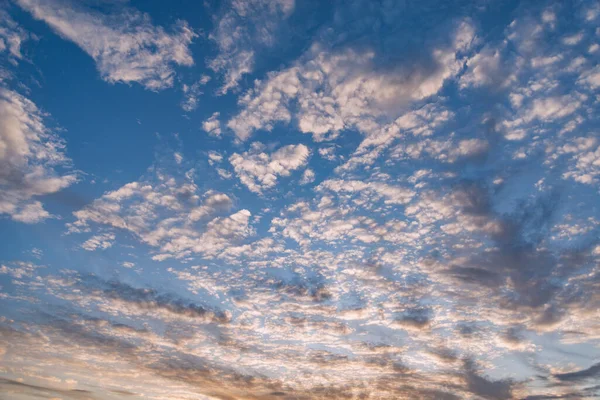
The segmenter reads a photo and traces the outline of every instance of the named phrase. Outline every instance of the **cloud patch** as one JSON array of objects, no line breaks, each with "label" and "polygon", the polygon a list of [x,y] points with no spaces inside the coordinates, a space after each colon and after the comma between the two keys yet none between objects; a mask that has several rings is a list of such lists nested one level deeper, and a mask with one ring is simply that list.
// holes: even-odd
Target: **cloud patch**
[{"label": "cloud patch", "polygon": [[241,182],[251,191],[260,194],[265,190],[275,186],[279,176],[285,177],[290,175],[292,171],[296,170],[307,164],[310,152],[307,146],[301,144],[284,146],[269,154],[265,152],[266,148],[261,142],[256,142],[251,145],[250,150],[241,154],[235,153],[229,158],[229,160]]},{"label": "cloud patch", "polygon": [[108,15],[86,8],[83,3],[66,0],[20,0],[16,3],[29,12],[37,19],[44,21],[60,36],[73,42],[93,58],[103,79],[111,83],[119,82],[124,83],[136,82],[148,89],[157,91],[173,86],[175,71],[174,66],[192,66],[194,62],[189,47],[197,34],[183,21],[178,21],[172,32],[167,32],[164,28],[153,25],[148,15],[130,7],[119,5]]},{"label": "cloud patch", "polygon": [[57,135],[44,125],[45,114],[32,102],[17,92],[0,87],[0,189],[0,214],[7,214],[14,220],[26,223],[36,223],[51,217],[38,198],[45,195],[55,193],[73,184],[77,179],[76,174],[70,171],[70,161],[65,154],[65,142]]}]

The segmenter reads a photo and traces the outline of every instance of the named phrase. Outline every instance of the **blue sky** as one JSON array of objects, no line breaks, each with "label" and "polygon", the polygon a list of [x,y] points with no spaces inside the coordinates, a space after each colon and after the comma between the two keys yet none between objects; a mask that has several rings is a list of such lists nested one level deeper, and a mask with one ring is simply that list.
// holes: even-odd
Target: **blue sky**
[{"label": "blue sky", "polygon": [[0,399],[418,399],[511,399],[598,398],[600,394],[600,124],[600,4],[596,1],[370,1],[232,0],[228,1],[0,0]]}]

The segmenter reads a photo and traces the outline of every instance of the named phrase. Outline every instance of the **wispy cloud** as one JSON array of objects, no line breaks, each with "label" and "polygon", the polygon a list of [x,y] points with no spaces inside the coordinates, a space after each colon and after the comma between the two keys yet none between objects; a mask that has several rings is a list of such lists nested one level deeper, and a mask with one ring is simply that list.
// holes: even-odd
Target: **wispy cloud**
[{"label": "wispy cloud", "polygon": [[223,84],[219,90],[219,94],[224,94],[231,90],[238,88],[239,81],[247,74],[252,73],[255,65],[256,52],[263,48],[272,47],[277,41],[278,28],[280,23],[290,16],[294,9],[295,0],[252,0],[248,1],[232,0],[224,3],[222,14],[214,19],[215,28],[209,37],[214,41],[218,48],[219,53],[214,59],[210,60],[209,65],[214,71],[224,73]]},{"label": "wispy cloud", "polygon": [[49,128],[44,125],[45,114],[31,101],[17,92],[4,88],[0,88],[0,186],[2,190],[0,197],[0,214],[8,214],[14,220],[27,223],[36,223],[52,216],[37,198],[41,196],[57,192],[71,185],[77,180],[76,175],[70,169],[70,161],[64,153],[65,142]]},{"label": "wispy cloud", "polygon": [[148,15],[135,9],[117,4],[110,13],[104,14],[87,7],[83,4],[66,0],[20,0],[16,3],[30,12],[37,19],[44,21],[56,32],[63,37],[75,43],[93,58],[103,79],[111,83],[120,82],[125,83],[136,82],[151,90],[160,90],[173,85],[176,65],[189,66],[195,64],[188,46],[197,35],[184,21],[178,21],[171,34],[163,28],[153,25]]}]

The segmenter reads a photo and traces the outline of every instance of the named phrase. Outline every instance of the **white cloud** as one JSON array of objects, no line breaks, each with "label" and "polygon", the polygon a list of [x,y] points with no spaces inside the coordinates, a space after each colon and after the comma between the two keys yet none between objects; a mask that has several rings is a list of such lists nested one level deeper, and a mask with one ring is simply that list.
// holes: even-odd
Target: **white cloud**
[{"label": "white cloud", "polygon": [[572,46],[578,44],[582,40],[584,36],[583,33],[572,34],[574,35],[565,36],[562,40],[562,41],[565,45]]},{"label": "white cloud", "polygon": [[198,99],[203,93],[201,88],[210,80],[209,76],[204,75],[201,79],[191,85],[185,84],[182,85],[182,90],[184,94],[184,99],[180,104],[182,108],[185,112],[190,112],[196,109],[198,105]]},{"label": "white cloud", "polygon": [[279,176],[289,176],[291,172],[303,166],[307,163],[310,152],[308,148],[302,144],[285,146],[270,154],[264,152],[265,147],[262,143],[256,142],[251,145],[250,150],[241,154],[236,153],[231,156],[229,160],[241,182],[250,190],[256,193],[262,193],[263,190],[273,187],[276,183]]},{"label": "white cloud", "polygon": [[595,137],[584,137],[576,138],[556,150],[558,154],[572,154],[572,160],[575,162],[569,166],[568,171],[563,174],[563,178],[569,178],[581,183],[588,184],[593,184],[597,182],[600,177],[600,145]]},{"label": "white cloud", "polygon": [[588,87],[593,90],[594,90],[600,87],[600,66],[596,66],[596,67],[590,70],[584,72],[580,77],[578,83]]},{"label": "white cloud", "polygon": [[[249,224],[251,213],[245,209],[227,216],[219,216],[231,209],[234,203],[226,194],[209,191],[202,194],[198,194],[198,188],[188,175],[182,183],[161,171],[157,171],[156,181],[146,180],[129,183],[114,191],[108,192],[84,208],[73,213],[76,218],[74,222],[67,224],[70,233],[90,232],[95,225],[112,227],[133,234],[135,238],[156,249],[157,254],[153,258],[163,260],[172,257],[181,258],[195,253],[210,257],[217,255],[223,248],[234,244],[252,234],[253,230]],[[111,237],[99,235],[93,237],[84,244],[85,249],[107,248],[110,244]]]},{"label": "white cloud", "polygon": [[27,262],[17,261],[7,264],[10,266],[4,265],[5,264],[0,265],[0,274],[6,274],[10,275],[14,278],[19,279],[27,277],[33,277],[37,270],[46,267]]},{"label": "white cloud", "polygon": [[22,43],[30,38],[29,33],[25,31],[22,27],[11,18],[5,10],[0,9],[0,53],[7,51],[11,58],[16,59],[22,59],[21,47]]},{"label": "white cloud", "polygon": [[318,191],[327,190],[337,193],[345,192],[349,193],[362,192],[369,192],[375,195],[375,199],[379,197],[383,197],[386,204],[406,204],[412,199],[415,194],[413,190],[380,182],[353,180],[345,180],[333,179],[322,182],[317,188]]},{"label": "white cloud", "polygon": [[516,111],[511,118],[502,122],[500,128],[504,129],[504,134],[507,139],[512,140],[521,140],[525,138],[528,132],[535,132],[535,127],[540,123],[551,123],[560,121],[564,119],[565,126],[564,132],[571,130],[582,121],[576,122],[579,120],[578,113],[587,99],[587,96],[575,91],[569,94],[559,95],[550,95],[545,93],[551,92],[555,89],[555,85],[551,82],[534,82],[527,87],[515,89],[510,96],[513,106]]},{"label": "white cloud", "polygon": [[223,156],[219,153],[214,151],[210,151],[208,154],[209,163],[211,166],[217,163],[219,163],[223,160]]},{"label": "white cloud", "polygon": [[442,162],[453,163],[461,159],[481,155],[487,152],[489,145],[487,141],[480,139],[469,139],[461,140],[455,143],[451,140],[443,141],[439,141],[426,139],[414,143],[406,144],[401,144],[392,150],[392,157],[397,158],[409,157],[413,159],[418,159],[422,157],[426,154]]},{"label": "white cloud", "polygon": [[183,155],[181,153],[177,152],[175,152],[174,155],[175,162],[179,165],[183,162]]},{"label": "white cloud", "polygon": [[172,86],[175,72],[173,65],[191,66],[194,62],[189,47],[196,35],[185,22],[179,21],[173,34],[166,32],[163,28],[152,25],[149,16],[132,8],[122,7],[108,15],[86,8],[79,2],[64,0],[17,0],[19,5],[30,12],[37,19],[42,20],[61,36],[74,42],[94,59],[102,78],[112,83],[117,82],[129,83],[137,82],[152,90],[159,90]]},{"label": "white cloud", "polygon": [[209,216],[217,210],[225,210],[230,209],[233,205],[232,201],[227,195],[220,193],[215,193],[210,195],[206,198],[201,206],[195,207],[190,211],[189,216],[190,221],[198,221],[208,216]]},{"label": "white cloud", "polygon": [[101,234],[95,235],[90,238],[81,245],[82,248],[88,251],[93,251],[99,249],[104,250],[108,248],[112,247],[115,239],[115,233],[105,233]]},{"label": "white cloud", "polygon": [[467,63],[467,70],[461,78],[460,82],[462,87],[473,86],[481,86],[492,83],[495,76],[499,75],[500,68],[501,56],[499,51],[488,47],[487,47],[469,59]]},{"label": "white cloud", "polygon": [[[379,182],[352,180],[328,180],[321,183],[315,190],[321,195],[314,199],[312,203],[301,201],[291,205],[282,212],[280,217],[272,218],[270,232],[276,236],[280,235],[293,240],[302,246],[309,246],[320,241],[359,244],[370,244],[383,241],[406,244],[414,241],[415,235],[405,222],[394,219],[388,216],[385,223],[379,223],[375,217],[360,215],[369,210],[377,209],[381,210],[380,200],[386,208],[409,204],[415,193],[408,189]],[[362,212],[357,212],[357,206]]]},{"label": "white cloud", "polygon": [[219,176],[224,179],[229,179],[233,177],[232,173],[222,168],[218,168],[216,169]]},{"label": "white cloud", "polygon": [[560,55],[545,56],[535,57],[531,59],[531,64],[533,68],[539,68],[543,67],[552,66],[557,63],[561,61],[562,61],[563,57],[559,54]]},{"label": "white cloud", "polygon": [[459,54],[469,48],[474,38],[474,30],[468,22],[462,22],[455,30],[450,44],[435,46],[429,50],[432,65],[402,64],[388,70],[382,70],[376,67],[376,52],[369,50],[355,50],[348,48],[333,52],[318,42],[293,66],[280,72],[270,74],[266,80],[257,83],[253,89],[239,100],[243,110],[227,123],[240,139],[245,140],[257,129],[271,130],[276,122],[289,123],[294,112],[300,131],[313,135],[314,140],[319,141],[335,138],[342,129],[355,128],[364,133],[370,133],[379,129],[380,125],[376,120],[382,118],[397,118],[403,107],[414,101],[422,100],[438,93],[446,80],[455,76],[460,70],[463,62]]},{"label": "white cloud", "polygon": [[330,161],[334,161],[337,157],[335,153],[335,148],[331,146],[329,147],[323,147],[318,149],[318,152],[320,156],[326,160]]},{"label": "white cloud", "polygon": [[542,12],[541,18],[544,23],[553,24],[556,22],[556,16],[555,12],[549,9],[547,9]]},{"label": "white cloud", "polygon": [[65,143],[44,125],[44,114],[30,100],[15,92],[0,87],[0,214],[8,214],[15,220],[28,223],[36,223],[51,216],[35,197],[58,192],[76,181],[76,176],[72,174],[60,175],[58,169],[69,166],[70,161],[64,154]]},{"label": "white cloud", "polygon": [[220,90],[220,94],[225,94],[230,90],[237,87],[239,80],[246,74],[252,72],[254,66],[256,51],[263,47],[270,47],[275,43],[277,30],[281,22],[290,16],[294,8],[295,0],[232,0],[225,4],[226,12],[216,22],[215,30],[208,36],[217,44],[219,51],[218,56],[210,61],[209,65],[215,72],[224,72],[224,84]]},{"label": "white cloud", "polygon": [[233,244],[252,235],[254,231],[249,224],[251,213],[247,210],[243,209],[227,217],[217,218],[210,221],[206,226],[205,230],[201,235],[194,231],[184,230],[174,230],[171,239],[160,248],[162,253],[154,257],[157,260],[165,259],[164,255],[168,256],[175,255],[179,257],[192,253],[200,253],[207,257],[212,257],[216,255]]},{"label": "white cloud", "polygon": [[222,133],[221,129],[221,125],[219,119],[220,112],[214,112],[208,119],[202,123],[202,127],[205,132],[212,136],[219,137]]},{"label": "white cloud", "polygon": [[315,178],[315,174],[314,171],[308,168],[304,171],[304,172],[300,181],[300,185],[305,185],[314,182]]},{"label": "white cloud", "polygon": [[27,223],[36,223],[51,217],[51,214],[44,209],[42,203],[38,201],[31,201],[23,206],[17,211],[12,215],[12,219],[20,222]]},{"label": "white cloud", "polygon": [[574,96],[565,95],[563,96],[558,96],[542,98],[537,98],[532,101],[531,106],[524,117],[525,121],[530,121],[538,118],[541,121],[550,121],[568,116],[576,111],[581,105],[581,100]]},{"label": "white cloud", "polygon": [[454,117],[453,113],[435,103],[430,103],[418,109],[406,113],[387,126],[381,129],[371,133],[363,140],[347,162],[337,168],[338,171],[349,171],[354,169],[361,165],[370,165],[380,156],[382,152],[392,144],[397,139],[405,135],[409,134],[415,137],[426,137],[434,134],[434,132]]},{"label": "white cloud", "polygon": [[245,140],[249,138],[254,130],[260,129],[271,130],[274,123],[280,121],[289,123],[291,120],[291,114],[287,107],[289,99],[295,97],[298,92],[300,83],[297,74],[297,69],[295,68],[275,74],[270,74],[267,81],[258,85],[254,90],[250,91],[240,98],[239,102],[244,108],[241,113],[234,118],[228,121],[227,126],[234,131],[237,137],[241,140]]}]

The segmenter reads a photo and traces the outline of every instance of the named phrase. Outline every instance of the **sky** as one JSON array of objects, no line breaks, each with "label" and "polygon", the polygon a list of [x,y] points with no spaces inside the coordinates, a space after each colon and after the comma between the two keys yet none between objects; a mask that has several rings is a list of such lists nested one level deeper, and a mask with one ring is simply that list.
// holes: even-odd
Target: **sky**
[{"label": "sky", "polygon": [[127,399],[170,400],[454,399],[600,399],[600,2],[584,0],[328,0],[0,0],[0,399],[105,400]]}]

